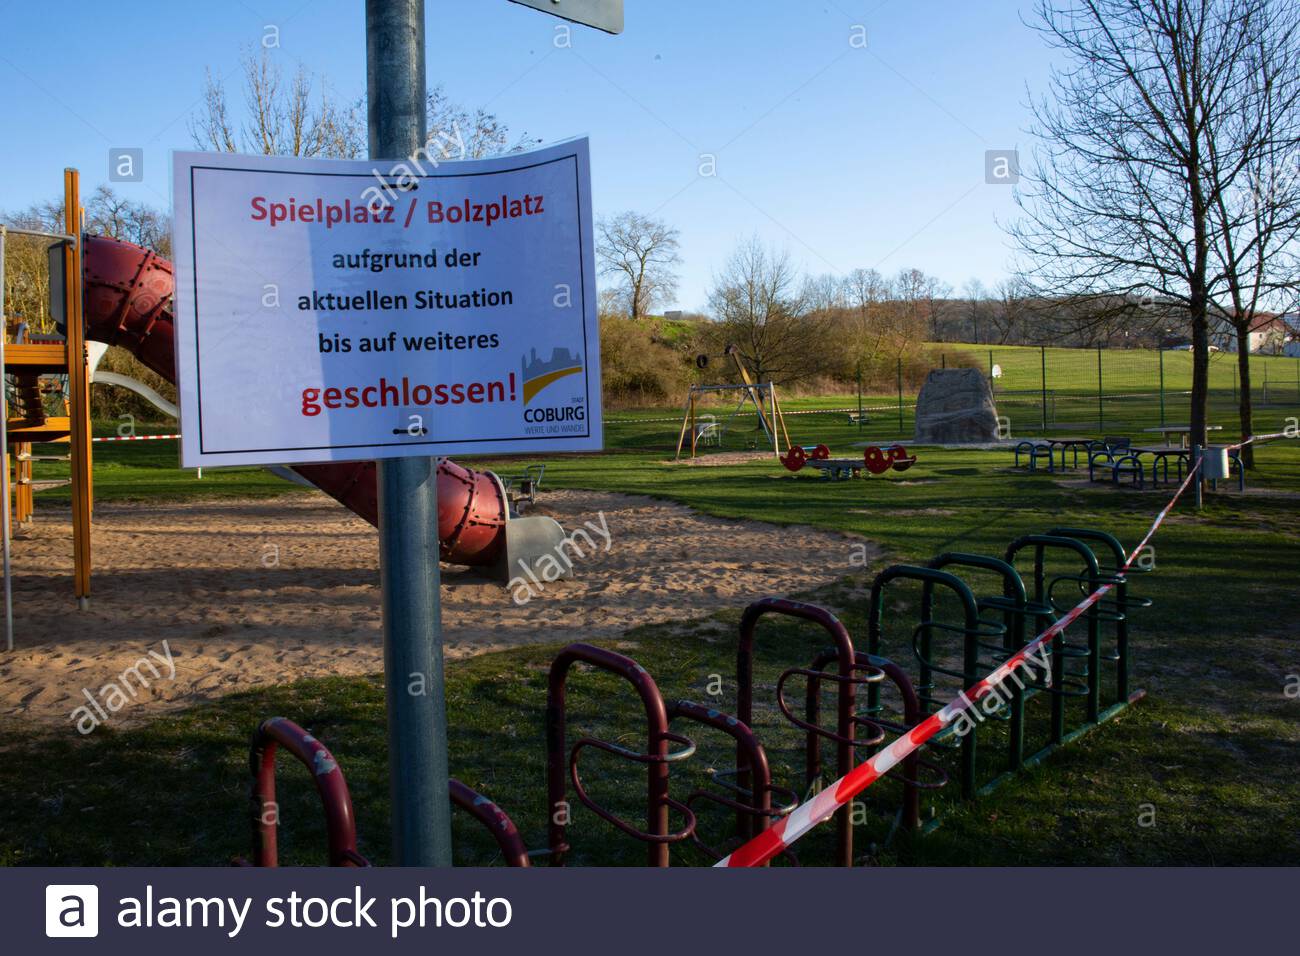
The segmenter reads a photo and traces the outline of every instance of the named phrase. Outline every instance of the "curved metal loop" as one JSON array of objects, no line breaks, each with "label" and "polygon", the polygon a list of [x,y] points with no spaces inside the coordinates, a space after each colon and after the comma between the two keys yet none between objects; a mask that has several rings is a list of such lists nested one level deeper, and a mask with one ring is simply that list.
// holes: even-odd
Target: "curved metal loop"
[{"label": "curved metal loop", "polygon": [[[923,656],[920,646],[920,638],[933,630],[940,630],[967,636],[1001,636],[1006,633],[1003,625],[988,625],[996,630],[991,632],[978,628],[974,629],[931,621],[923,621],[913,629],[911,641],[913,655],[920,664],[933,672],[960,679],[969,684],[981,679],[979,673],[968,673],[941,665]],[[1005,648],[1000,644],[993,645],[976,641],[977,647],[992,652],[1004,652]],[[995,668],[990,666],[989,672]]]},{"label": "curved metal loop", "polygon": [[[775,785],[770,785],[764,789],[768,795],[781,797],[786,801],[766,810],[759,808],[750,803],[743,803],[725,796],[701,789],[697,789],[687,798],[686,805],[692,805],[696,799],[707,800],[741,813],[775,820],[787,816],[795,810],[801,802],[797,793],[791,789]],[[724,774],[734,776],[737,771],[712,771],[711,782],[718,786],[734,792],[743,797],[753,799],[749,791],[734,784],[717,779]]]},{"label": "curved metal loop", "polygon": [[453,805],[468,813],[491,833],[507,865],[513,867],[530,867],[529,854],[515,825],[507,813],[494,802],[453,777],[449,782],[450,795]]},{"label": "curved metal loop", "polygon": [[273,717],[262,722],[252,736],[249,759],[252,776],[251,801],[253,832],[254,866],[278,867],[277,835],[279,815],[275,783],[277,750],[283,748],[307,768],[318,792],[325,815],[328,844],[328,861],[331,866],[370,866],[356,850],[357,835],[352,803],[344,775],[333,755],[317,738],[289,718]]},{"label": "curved metal loop", "polygon": [[580,749],[590,746],[631,761],[644,764],[660,764],[677,762],[688,758],[696,752],[697,746],[690,738],[670,732],[665,732],[660,735],[663,739],[670,740],[683,746],[683,750],[662,755],[639,752],[599,738],[585,737],[575,742],[571,752],[571,761]]},{"label": "curved metal loop", "polygon": [[916,768],[928,770],[934,774],[934,779],[928,781],[917,778],[909,778],[901,772],[903,768],[901,764],[888,772],[886,776],[924,791],[936,791],[941,789],[949,783],[951,778],[947,771],[939,764],[919,758],[915,762]]},{"label": "curved metal loop", "polygon": [[[571,752],[569,764],[570,780],[580,802],[599,817],[628,835],[647,843],[657,845],[678,843],[691,837],[697,825],[695,814],[688,806],[670,797],[663,797],[664,805],[677,810],[685,820],[685,825],[681,830],[660,834],[653,834],[639,829],[606,809],[589,796],[582,783],[578,770],[578,756],[583,746],[596,746],[602,749],[610,749],[606,742],[591,738],[585,738],[576,743]],[[648,758],[637,762],[651,763],[661,762],[661,758],[651,755],[640,754],[627,759]]]},{"label": "curved metal loop", "polygon": [[[734,810],[738,813],[767,817],[786,816],[795,809],[799,802],[798,795],[783,788],[772,788],[788,793],[794,801],[779,814],[775,811],[758,811],[753,807],[746,804],[742,804],[703,790],[695,790],[687,799],[687,805],[692,807],[696,800],[706,800]],[[690,839],[693,844],[708,857],[716,861],[722,859],[726,854],[705,843],[697,832],[692,832]],[[780,853],[795,866],[800,866],[798,859],[788,847]],[[737,846],[743,844],[745,838],[729,841]]]},{"label": "curved metal loop", "polygon": [[[857,748],[878,745],[885,739],[885,731],[879,724],[869,718],[853,715],[850,719],[854,726],[867,728],[872,731],[871,736],[866,738],[845,735],[810,722],[794,714],[784,696],[785,682],[792,676],[802,676],[815,679],[830,679],[847,684],[859,684],[876,683],[884,678],[884,673],[877,668],[870,668],[876,673],[865,678],[849,677],[806,668],[788,668],[778,679],[776,687],[776,697],[778,708],[788,721],[797,727],[830,740]],[[865,670],[869,668],[855,668]]]}]

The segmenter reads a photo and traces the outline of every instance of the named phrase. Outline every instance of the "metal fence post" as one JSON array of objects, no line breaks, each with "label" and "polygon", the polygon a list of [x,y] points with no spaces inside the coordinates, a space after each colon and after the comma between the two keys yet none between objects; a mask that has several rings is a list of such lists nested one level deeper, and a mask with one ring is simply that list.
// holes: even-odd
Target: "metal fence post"
[{"label": "metal fence post", "polygon": [[[449,782],[441,626],[436,458],[416,457],[379,462],[378,489],[382,601],[394,863],[406,866],[451,866],[452,860]],[[412,156],[426,145],[425,0],[366,0],[366,32],[369,144],[372,159],[393,161]]]},{"label": "metal fence post", "polygon": [[900,355],[897,361],[898,414],[898,432],[901,437],[904,432],[903,382],[902,375],[902,361]]},{"label": "metal fence post", "polygon": [[1104,430],[1105,426],[1104,415],[1104,395],[1102,366],[1103,364],[1103,350],[1100,346],[1097,351],[1098,394],[1099,430]]},{"label": "metal fence post", "polygon": [[1164,349],[1160,348],[1158,352],[1159,370],[1160,408],[1160,425],[1165,427],[1166,421],[1165,394],[1164,357]]},{"label": "metal fence post", "polygon": [[1041,379],[1042,428],[1045,432],[1048,427],[1047,382],[1046,375],[1046,365],[1045,346],[1040,346]]},{"label": "metal fence post", "polygon": [[860,360],[857,366],[857,422],[859,434],[861,433],[863,424],[862,419],[862,365]]}]

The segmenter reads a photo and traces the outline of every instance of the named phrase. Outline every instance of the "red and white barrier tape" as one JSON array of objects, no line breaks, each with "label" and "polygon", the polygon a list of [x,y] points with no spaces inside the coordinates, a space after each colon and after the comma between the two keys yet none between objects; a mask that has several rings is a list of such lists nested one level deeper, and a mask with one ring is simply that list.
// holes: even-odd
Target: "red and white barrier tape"
[{"label": "red and white barrier tape", "polygon": [[159,440],[179,440],[182,436],[178,434],[172,435],[146,435],[116,436],[96,437],[92,438],[92,442],[138,441]]},{"label": "red and white barrier tape", "polygon": [[[831,818],[833,814],[931,739],[1005,680],[1034,652],[1061,633],[1114,588],[1115,584],[1105,584],[984,678],[934,714],[764,831],[715,864],[719,867],[753,867],[765,864],[817,826]],[[1151,540],[1199,470],[1199,461],[1189,472],[1168,503],[1160,512],[1142,540],[1127,558],[1119,574],[1127,573]],[[1284,433],[1252,437],[1228,448],[1234,450],[1255,442],[1294,436]]]}]

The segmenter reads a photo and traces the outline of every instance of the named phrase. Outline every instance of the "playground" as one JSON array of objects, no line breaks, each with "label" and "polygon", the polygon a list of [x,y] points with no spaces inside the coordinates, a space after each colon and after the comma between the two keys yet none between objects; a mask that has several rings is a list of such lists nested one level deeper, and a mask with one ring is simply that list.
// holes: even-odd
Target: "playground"
[{"label": "playground", "polygon": [[[239,491],[233,502],[180,470],[157,442],[108,451],[98,489],[106,582],[87,613],[122,641],[121,653],[101,651],[95,679],[49,676],[97,658],[36,642],[42,684],[74,689],[120,671],[146,648],[168,639],[181,675],[196,692],[180,694],[159,681],[157,698],[135,700],[87,738],[76,734],[65,710],[17,692],[18,656],[4,661],[5,757],[20,784],[3,810],[6,863],[220,863],[247,852],[247,735],[267,715],[289,716],[326,743],[347,772],[363,853],[375,863],[387,860],[388,797],[377,616],[370,598],[378,574],[373,531],[325,497],[307,491],[249,498],[285,486],[249,470],[223,474]],[[924,467],[858,485],[793,475],[769,457],[699,470],[669,462],[663,451],[629,448],[644,427],[611,424],[607,456],[552,459],[546,471],[554,512],[567,524],[605,509],[615,537],[609,560],[646,567],[626,587],[639,593],[679,567],[698,575],[710,560],[726,567],[719,582],[760,561],[786,560],[703,600],[666,586],[672,609],[643,594],[624,611],[605,595],[617,625],[564,617],[568,591],[513,609],[497,584],[447,585],[448,699],[453,775],[507,808],[529,848],[544,845],[545,752],[541,708],[549,663],[570,640],[590,641],[631,657],[652,673],[664,692],[734,712],[736,633],[742,607],[758,596],[788,594],[829,607],[865,643],[869,581],[888,563],[924,561],[943,550],[998,554],[1012,537],[1069,523],[1099,528],[1132,546],[1164,498],[1011,467],[1010,450],[917,449]],[[1124,714],[970,805],[945,793],[938,807],[943,825],[920,837],[892,832],[889,809],[861,823],[857,843],[860,863],[1281,863],[1297,853],[1293,757],[1300,743],[1286,689],[1293,666],[1295,588],[1271,570],[1300,562],[1298,449],[1284,441],[1260,447],[1247,494],[1211,493],[1199,515],[1179,506],[1156,538],[1156,571],[1139,577],[1140,594],[1154,603],[1135,621],[1132,682],[1148,695]],[[610,678],[581,673],[573,679],[573,724],[589,734],[633,741],[642,720],[635,697]],[[309,864],[324,862],[319,803],[307,776],[287,767],[282,776],[281,861]],[[569,864],[642,865],[645,847],[584,810],[574,813]],[[680,522],[695,547],[623,552],[638,522],[621,525],[615,503],[629,501]],[[59,575],[17,577],[22,632],[66,618],[67,567]],[[802,772],[802,737],[767,704],[754,716],[776,780],[796,783]],[[810,645],[806,624],[769,622],[755,667],[758,686],[772,687],[783,659],[798,659]],[[594,773],[593,793],[634,819],[645,797],[638,775],[614,760]],[[68,512],[56,489],[36,496],[42,515],[36,546],[66,556]],[[497,844],[476,822],[456,816],[457,863],[501,863]],[[805,865],[834,859],[833,834],[825,826],[801,843]],[[509,624],[459,631],[481,608],[463,592],[480,593]],[[1205,628],[1185,581],[1212,598],[1222,628]],[[893,617],[915,615],[920,594],[903,590],[887,604]],[[607,573],[598,562],[581,570],[586,604]],[[689,790],[707,765],[730,759],[715,747],[679,784]],[[706,863],[704,856],[685,846],[673,850],[675,864]],[[279,542],[281,567],[262,566],[265,545]],[[271,648],[288,628],[290,655],[278,663]],[[278,611],[267,595],[286,584],[276,574],[293,576]],[[476,462],[508,473],[524,462]],[[717,529],[716,552],[700,543],[707,529]],[[674,423],[659,432],[670,453]],[[316,552],[328,533],[333,550]]]},{"label": "playground", "polygon": [[[537,139],[470,112],[481,142],[445,163],[430,157],[442,89],[427,87],[424,3],[373,0],[365,6],[365,104],[323,112],[311,150],[226,127],[224,90],[209,71],[206,118],[190,121],[196,149],[170,151],[171,204],[151,237],[89,226],[80,172],[64,169],[61,200],[0,232],[0,432],[5,634],[0,649],[0,866],[764,867],[1273,865],[1300,859],[1300,615],[1300,361],[1285,317],[1233,307],[1241,343],[1274,328],[1273,353],[1239,363],[1209,344],[1205,254],[1184,308],[1140,279],[1095,296],[1007,279],[994,294],[972,278],[967,299],[919,269],[813,272],[753,237],[714,274],[701,315],[675,310],[678,230],[635,211],[597,218],[599,138]],[[623,5],[516,2],[618,35]],[[253,87],[274,102],[278,78],[267,55],[246,57]],[[290,94],[310,112],[310,83],[301,73]],[[985,150],[985,185],[1010,156]]]},{"label": "playground", "polygon": [[[792,849],[760,857],[778,864],[1267,862],[1288,859],[1296,848],[1293,695],[1294,588],[1260,584],[1300,558],[1300,456],[1283,415],[1276,440],[1258,443],[1248,483],[1207,486],[1197,510],[1183,466],[1148,483],[1092,480],[1068,444],[1112,462],[1119,438],[1002,437],[994,432],[955,448],[897,440],[929,415],[924,399],[846,411],[841,396],[781,399],[735,359],[735,387],[691,390],[684,417],[628,409],[605,421],[604,453],[442,461],[438,485],[454,509],[439,516],[451,763],[458,863],[703,865],[784,825],[861,769],[926,726],[939,735]],[[0,665],[4,752],[21,790],[3,808],[6,863],[389,863],[379,542],[374,530],[373,465],[299,465],[299,476],[255,468],[184,471],[175,467],[175,440],[166,421],[129,441],[93,443],[94,522],[75,447],[39,441],[18,444],[29,485],[11,555],[16,648]],[[90,241],[88,334],[114,340],[171,377],[169,264],[119,242]],[[251,757],[265,769],[269,745],[337,768],[329,787],[294,772],[255,799],[286,808],[247,845],[247,734],[262,727]],[[963,734],[940,729],[944,703],[1025,655],[1012,653],[1041,631],[1041,664]],[[1162,393],[1117,428],[1135,440],[1177,418],[1186,399]],[[561,827],[540,825],[569,804],[554,721],[574,735],[570,774],[581,808]],[[658,750],[646,829],[631,823],[647,796],[626,761],[643,762]],[[1189,613],[1188,579],[1212,602],[1222,630]],[[320,798],[351,822],[321,846]],[[94,576],[78,572],[77,527],[86,529]],[[703,725],[692,736],[652,723],[658,708],[669,718]],[[84,437],[114,438],[113,423],[84,420]],[[1086,640],[1053,633],[1081,614]],[[29,407],[17,437],[44,437]],[[73,615],[70,582],[95,596]],[[161,771],[170,786],[141,794],[142,783]],[[1161,526],[1156,514],[1175,492],[1181,499]],[[1225,759],[1235,767],[1230,782],[1208,770]],[[802,718],[789,707],[794,686],[806,697]],[[985,592],[987,572],[1002,576],[1001,595]],[[535,549],[501,570],[516,546]],[[649,718],[649,744],[634,744]]]}]

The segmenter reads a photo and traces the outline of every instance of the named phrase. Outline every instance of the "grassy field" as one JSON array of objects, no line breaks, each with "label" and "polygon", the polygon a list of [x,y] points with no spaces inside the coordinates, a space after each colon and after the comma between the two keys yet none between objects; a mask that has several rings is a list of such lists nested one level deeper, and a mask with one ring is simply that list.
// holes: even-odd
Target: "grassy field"
[{"label": "grassy field", "polygon": [[[1137,579],[1136,592],[1156,602],[1134,622],[1135,685],[1148,689],[1146,700],[985,799],[962,806],[946,791],[936,797],[943,826],[921,839],[894,833],[897,786],[888,781],[870,791],[857,845],[865,858],[878,863],[1081,864],[1293,863],[1300,851],[1299,702],[1285,692],[1299,668],[1295,568],[1300,567],[1300,447],[1289,441],[1263,448],[1250,484],[1269,494],[1212,496],[1203,514],[1178,510],[1156,542],[1156,572]],[[63,864],[220,864],[248,849],[246,737],[261,718],[279,713],[297,720],[330,745],[349,776],[365,853],[380,863],[388,859],[383,680],[377,677],[309,681],[223,699],[124,732],[105,727],[86,740],[42,731],[10,718],[0,730],[6,799],[0,803],[0,862]],[[673,425],[634,422],[642,413],[610,417],[610,454],[553,458],[545,476],[552,486],[642,493],[687,504],[708,514],[789,524],[792,542],[806,525],[858,533],[884,546],[888,561],[921,562],[944,549],[999,554],[1015,536],[1067,523],[1111,531],[1131,547],[1165,496],[1086,486],[1010,471],[1007,452],[925,450],[914,470],[866,482],[834,483],[788,474],[770,461],[700,468],[668,464],[661,449],[676,438]],[[509,810],[532,848],[544,845],[544,708],[546,665],[557,647],[538,647],[486,655],[448,667],[452,772]],[[741,607],[720,607],[713,617],[690,624],[639,627],[615,645],[653,673],[667,700],[686,696],[728,711],[735,706],[735,629]],[[256,471],[180,473],[170,442],[98,446],[97,500],[284,493],[293,487]],[[630,693],[603,676],[579,672],[572,683],[572,728],[632,744],[641,725]],[[282,774],[282,855],[287,862],[319,863],[323,846],[316,796],[301,773]],[[858,640],[865,642],[865,586],[880,565],[863,570],[845,553],[809,553],[808,559],[843,568],[843,580],[806,597],[835,607]],[[629,865],[643,862],[645,852],[579,807],[572,833],[573,863]],[[764,624],[756,683],[768,699],[781,668],[806,661],[822,643],[809,629]],[[584,773],[595,797],[633,820],[643,811],[642,772],[627,763],[594,755]],[[755,720],[779,782],[797,787],[802,745],[768,704]],[[905,661],[917,594],[902,590],[889,600],[885,652]],[[800,416],[798,440],[826,440],[847,454],[859,431],[829,414]],[[701,756],[673,772],[678,797],[705,781],[700,767],[728,765],[727,750],[717,740],[701,735]],[[459,819],[456,856],[461,863],[492,863],[495,849],[480,830]],[[829,833],[818,832],[799,848],[808,865],[829,860]],[[701,832],[715,843],[726,833],[726,817],[702,815]],[[1031,717],[1031,739],[1042,738],[1042,699]],[[674,850],[679,863],[704,862],[697,850]],[[59,507],[54,491],[37,507]],[[718,674],[723,692],[708,696]]]}]

